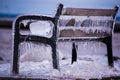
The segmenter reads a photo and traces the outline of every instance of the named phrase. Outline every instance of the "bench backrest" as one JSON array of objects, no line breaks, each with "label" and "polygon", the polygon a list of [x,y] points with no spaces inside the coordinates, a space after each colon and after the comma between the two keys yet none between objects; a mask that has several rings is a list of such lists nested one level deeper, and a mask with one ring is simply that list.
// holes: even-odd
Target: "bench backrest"
[{"label": "bench backrest", "polygon": [[95,9],[81,8],[63,8],[62,15],[67,15],[80,16],[110,16],[115,17],[117,10],[118,12],[118,7],[117,6],[112,9]]},{"label": "bench backrest", "polygon": [[[103,36],[107,34],[108,36],[108,34],[112,34],[114,24],[113,24],[115,20],[114,21],[117,11],[118,11],[118,7],[117,6],[112,9],[93,9],[89,8],[91,9],[85,8],[64,8],[62,9],[62,13],[59,19],[59,23],[60,37],[76,37],[91,36],[91,34],[88,34],[92,32],[92,37],[94,33],[97,34],[93,36],[99,35],[97,36]],[[81,32],[80,30],[81,28]],[[84,32],[86,33],[83,33]],[[103,34],[100,34],[101,33]]]}]

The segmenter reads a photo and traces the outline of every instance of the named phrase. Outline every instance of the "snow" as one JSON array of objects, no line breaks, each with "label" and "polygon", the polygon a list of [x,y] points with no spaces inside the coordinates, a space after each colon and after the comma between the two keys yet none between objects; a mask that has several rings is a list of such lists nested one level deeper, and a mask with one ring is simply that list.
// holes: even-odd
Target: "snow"
[{"label": "snow", "polygon": [[[84,59],[84,58],[80,60],[77,60],[79,61],[73,63],[71,66],[70,62],[69,64],[67,60],[66,63],[64,60],[61,65],[62,66],[61,71],[62,75],[65,77],[69,77],[73,78],[71,77],[78,78],[82,78],[86,79],[87,77],[87,79],[92,78],[96,78],[109,77],[113,75],[115,76],[119,75],[118,76],[120,75],[120,70],[118,70],[115,68],[109,68],[107,64],[106,65],[106,60],[104,60],[107,58],[105,57],[90,56],[92,57],[92,60],[90,60],[91,58],[87,60]],[[102,58],[106,58],[104,59]]]},{"label": "snow", "polygon": [[[117,61],[116,60],[113,68],[109,67],[107,61],[107,56],[105,56],[106,52],[105,45],[101,43],[93,42],[79,42],[75,43],[78,44],[78,53],[77,62],[73,62],[75,63],[71,64],[71,54],[72,42],[59,42],[58,44],[58,48],[57,48],[60,59],[59,58],[60,67],[60,71],[55,69],[53,69],[52,62],[53,61],[49,59],[51,59],[50,56],[47,56],[46,52],[45,54],[46,49],[44,49],[45,47],[48,48],[49,51],[47,52],[50,52],[49,48],[50,49],[51,49],[50,46],[45,45],[41,44],[31,43],[26,43],[23,45],[28,45],[28,49],[28,51],[32,51],[29,48],[33,48],[35,47],[36,49],[36,50],[38,49],[42,50],[42,53],[36,53],[38,52],[33,53],[35,54],[33,57],[32,54],[24,55],[26,56],[30,56],[32,57],[24,58],[27,60],[21,61],[20,62],[20,68],[19,66],[20,74],[18,75],[29,77],[36,77],[52,79],[55,78],[71,78],[69,79],[78,78],[88,79],[91,78],[97,78],[101,79],[102,77],[119,76],[120,76],[120,60]],[[8,73],[7,75],[11,74],[10,71],[10,64],[6,63],[7,64],[1,64],[0,67],[0,74],[5,75],[3,74]],[[34,46],[37,46],[40,45],[42,46],[37,47],[37,48]],[[43,58],[46,57],[46,56],[50,58]],[[22,44],[21,47],[23,47],[24,48]],[[93,49],[97,48],[96,49],[96,50]],[[36,59],[36,60],[33,59],[37,58]],[[22,56],[25,54],[21,55]],[[63,47],[64,45],[64,49]],[[29,60],[27,59],[29,58]]]},{"label": "snow", "polygon": [[0,76],[9,76],[10,74],[10,63],[3,63],[5,64],[0,64]]},{"label": "snow", "polygon": [[[107,62],[106,57],[95,56],[91,56],[92,58],[92,60],[83,58],[84,59],[78,60],[79,61],[72,63],[74,64],[71,64],[71,60],[70,59],[62,60],[60,62],[60,71],[53,69],[52,64],[47,60],[45,60],[41,62],[31,62],[31,61],[20,63],[20,69],[19,67],[20,73],[19,75],[30,77],[33,77],[38,76],[42,78],[42,77],[47,78],[61,78],[59,77],[66,78],[84,78],[82,79],[96,78],[101,79],[102,77],[119,76],[120,74],[120,60],[119,62],[115,62],[115,67],[113,68],[111,68],[107,65],[106,60]],[[3,64],[1,65],[0,66],[0,70],[2,75],[4,74],[5,76],[5,73],[9,73],[10,75],[10,71],[8,71],[10,66],[9,64]]]},{"label": "snow", "polygon": [[41,62],[26,62],[20,63],[20,74],[23,75],[28,75],[29,73],[29,77],[31,74],[31,76],[35,75],[44,76],[50,76],[51,73],[53,69],[52,67],[52,63],[49,62],[51,61],[45,60]]}]

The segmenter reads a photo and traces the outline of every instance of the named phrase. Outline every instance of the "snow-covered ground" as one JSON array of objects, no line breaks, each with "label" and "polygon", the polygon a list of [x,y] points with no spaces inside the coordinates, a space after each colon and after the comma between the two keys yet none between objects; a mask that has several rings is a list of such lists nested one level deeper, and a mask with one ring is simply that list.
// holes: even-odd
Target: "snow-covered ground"
[{"label": "snow-covered ground", "polygon": [[[105,56],[107,52],[106,50],[106,46],[102,43],[92,42],[77,42],[78,46],[77,55],[78,53],[77,61],[72,64],[71,63],[71,54],[72,42],[59,42],[57,46],[58,46],[57,50],[59,55],[59,63],[60,71],[53,69],[52,64],[51,56],[49,56],[51,53],[50,46],[41,44],[41,46],[36,46],[39,44],[32,44],[32,46],[37,47],[39,47],[35,53],[33,52],[29,53],[29,56],[27,58],[23,56],[25,54],[21,54],[21,58],[24,58],[19,60],[21,60],[19,69],[20,71],[20,75],[24,76],[35,77],[41,77],[46,78],[47,75],[47,78],[60,78],[60,77],[73,79],[74,78],[87,78],[85,79],[94,78],[98,78],[114,76],[120,76],[120,59],[119,59],[115,61],[114,62],[114,68],[109,67],[107,61],[107,56]],[[9,29],[1,29],[0,27],[0,57],[4,58],[0,60],[0,76],[8,76],[10,75],[11,65],[10,63],[12,59],[12,31]],[[113,36],[113,55],[118,57],[120,58],[120,33],[115,33]],[[31,48],[29,44],[28,51],[30,51],[29,47],[30,48]],[[49,52],[48,56],[45,55]],[[39,52],[40,50],[40,53],[36,53]],[[34,53],[34,57],[33,55]]]}]

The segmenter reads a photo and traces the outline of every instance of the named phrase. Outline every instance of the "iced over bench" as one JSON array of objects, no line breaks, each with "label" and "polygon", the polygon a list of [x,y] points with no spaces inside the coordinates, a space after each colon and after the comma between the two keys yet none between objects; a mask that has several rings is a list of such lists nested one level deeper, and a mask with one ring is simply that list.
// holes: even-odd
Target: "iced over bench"
[{"label": "iced over bench", "polygon": [[[116,14],[118,10],[118,8],[117,6],[112,9],[96,9],[80,8],[71,8],[67,7],[62,9],[62,14],[60,15],[58,29],[58,41],[69,41],[69,40],[73,41],[73,48],[75,48],[76,45],[75,44],[76,41],[100,41],[106,44],[107,48],[107,52],[108,62],[109,66],[113,66],[113,61],[112,44],[112,36],[114,28],[114,23]],[[77,58],[77,54],[75,49],[72,50],[75,50],[72,53],[72,62],[76,61],[78,59],[74,59]]]},{"label": "iced over bench", "polygon": [[[30,43],[33,42],[33,43],[37,42],[36,44],[41,43],[49,45],[51,48],[52,56],[52,60],[53,68],[55,69],[59,69],[58,62],[58,60],[56,48],[57,45],[55,44],[59,41],[67,41],[71,40],[73,43],[73,49],[72,62],[76,61],[77,52],[76,51],[76,44],[75,46],[76,41],[87,41],[85,40],[92,41],[100,41],[106,44],[107,48],[107,53],[109,66],[113,66],[112,44],[112,37],[114,26],[114,22],[116,14],[117,10],[118,12],[118,7],[116,7],[112,9],[92,9],[74,8],[63,8],[63,6],[64,5],[60,4],[54,17],[45,16],[37,15],[24,15],[17,17],[13,24],[13,57],[12,70],[12,74],[19,74],[19,60],[20,54],[19,45],[24,42]],[[21,33],[21,29],[22,27],[26,27],[29,31],[29,28],[31,32],[27,34],[23,34]],[[42,51],[37,50],[38,53]],[[33,44],[32,47],[33,48],[34,48]],[[29,50],[32,51],[32,49]],[[35,32],[34,30],[35,28]],[[34,54],[34,51],[33,52]]]}]

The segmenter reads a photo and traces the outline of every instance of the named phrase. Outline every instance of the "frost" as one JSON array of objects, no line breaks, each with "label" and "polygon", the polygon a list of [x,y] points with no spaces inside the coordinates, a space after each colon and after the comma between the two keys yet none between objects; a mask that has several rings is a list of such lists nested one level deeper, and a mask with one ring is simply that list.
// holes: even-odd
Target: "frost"
[{"label": "frost", "polygon": [[[61,16],[59,22],[59,29],[60,31],[63,30],[71,29],[75,31],[76,30],[80,30],[86,33],[91,33],[89,32],[96,33],[94,32],[100,33],[105,32],[109,34],[111,34],[111,33],[113,26],[113,20],[112,16]],[[75,23],[74,26],[66,26],[66,25],[71,19],[75,19]]]}]

